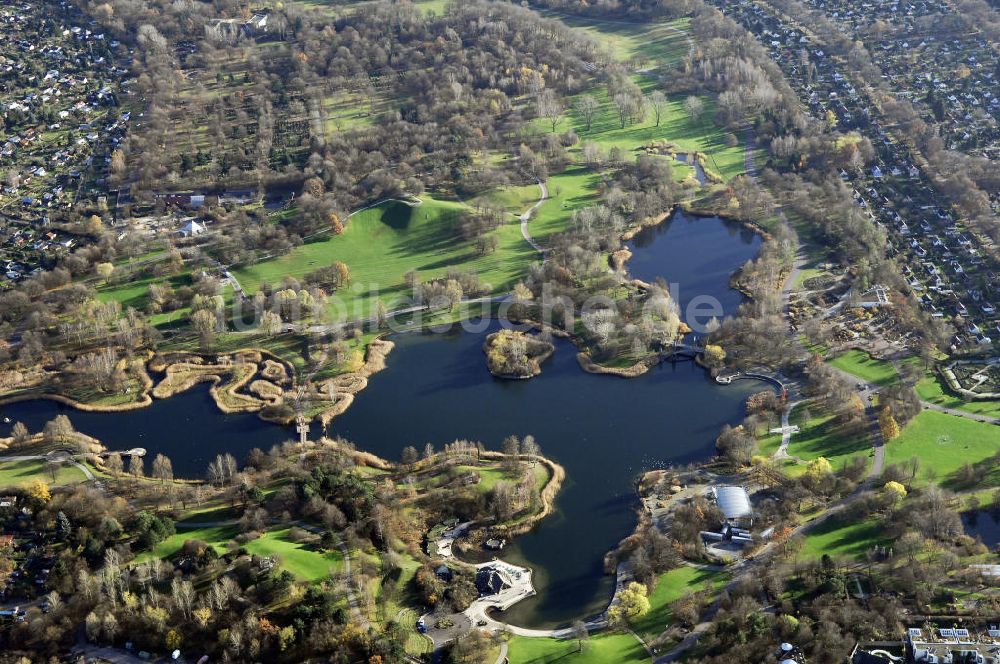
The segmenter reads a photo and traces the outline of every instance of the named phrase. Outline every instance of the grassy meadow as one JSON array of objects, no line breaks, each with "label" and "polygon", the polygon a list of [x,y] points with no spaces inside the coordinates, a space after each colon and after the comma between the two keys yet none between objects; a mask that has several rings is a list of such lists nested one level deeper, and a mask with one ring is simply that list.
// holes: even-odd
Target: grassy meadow
[{"label": "grassy meadow", "polygon": [[452,268],[475,271],[483,284],[490,284],[492,293],[508,291],[539,255],[522,239],[518,220],[512,219],[495,231],[499,240],[498,250],[488,255],[479,255],[472,243],[458,239],[456,224],[465,206],[461,203],[440,200],[425,196],[421,205],[414,207],[399,202],[388,202],[353,215],[341,235],[326,236],[298,247],[287,254],[233,270],[247,293],[253,293],[264,283],[279,284],[285,276],[300,278],[313,270],[342,260],[350,268],[352,285],[335,293],[332,306],[352,318],[368,316],[379,297],[390,308],[401,304],[409,294],[403,279],[408,270],[416,270],[424,280],[442,277]]}]

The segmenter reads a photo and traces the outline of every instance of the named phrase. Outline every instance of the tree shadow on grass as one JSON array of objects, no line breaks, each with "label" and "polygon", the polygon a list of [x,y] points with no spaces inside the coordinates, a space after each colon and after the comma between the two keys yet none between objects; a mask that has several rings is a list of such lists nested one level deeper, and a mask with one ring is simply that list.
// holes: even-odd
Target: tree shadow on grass
[{"label": "tree shadow on grass", "polygon": [[889,542],[880,537],[880,525],[876,522],[865,522],[859,523],[842,518],[834,517],[815,527],[806,536],[810,538],[831,535],[840,532],[836,536],[824,539],[822,548],[816,547],[818,555],[828,554],[832,556],[859,556],[876,544],[883,544]]},{"label": "tree shadow on grass", "polygon": [[[24,460],[5,463],[0,468],[7,475],[13,479],[21,479],[19,478],[29,479],[34,477],[39,474],[39,462]],[[52,477],[45,474],[46,480]]]},{"label": "tree shadow on grass", "polygon": [[809,460],[820,456],[828,458],[849,456],[867,451],[871,446],[867,436],[867,429],[852,431],[837,421],[835,416],[825,416],[825,418],[811,426],[806,426],[798,433],[792,435],[789,447],[789,454]]},{"label": "tree shadow on grass", "polygon": [[419,210],[403,203],[391,202],[385,206],[380,217],[380,222],[398,231],[406,230],[410,226],[415,210]]}]

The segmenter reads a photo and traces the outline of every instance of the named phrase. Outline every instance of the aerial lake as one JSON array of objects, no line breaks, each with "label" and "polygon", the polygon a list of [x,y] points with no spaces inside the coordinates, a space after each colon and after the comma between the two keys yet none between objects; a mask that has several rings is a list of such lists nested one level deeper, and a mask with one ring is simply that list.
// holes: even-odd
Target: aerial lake
[{"label": "aerial lake", "polygon": [[[579,368],[571,342],[557,339],[555,355],[542,365],[542,375],[526,382],[494,379],[487,370],[481,346],[486,332],[454,332],[398,335],[386,369],[372,377],[353,405],[330,425],[330,433],[352,440],[359,448],[396,460],[404,446],[432,443],[438,448],[457,439],[475,440],[497,450],[504,436],[534,434],[544,453],[565,467],[568,477],[556,501],[557,512],[504,551],[503,558],[531,565],[538,594],[507,611],[504,620],[532,627],[560,624],[602,611],[612,590],[612,579],[603,574],[602,557],[636,526],[634,480],[646,469],[703,460],[714,453],[714,440],[722,426],[742,419],[746,395],[765,388],[751,380],[720,386],[693,362],[665,363],[634,379],[588,374]],[[208,462],[219,452],[229,451],[241,460],[252,447],[266,448],[293,437],[291,430],[261,421],[253,414],[224,415],[215,408],[205,384],[141,410],[107,414],[76,411],[51,401],[20,402],[0,408],[2,414],[36,431],[59,412],[67,413],[78,430],[94,436],[113,449],[140,447],[170,455],[178,475],[201,476]],[[717,298],[726,314],[732,314],[743,298],[729,287],[730,274],[759,251],[760,238],[718,218],[694,218],[678,213],[670,221],[640,234],[629,244],[635,254],[628,264],[631,274],[648,282],[660,277],[679,286],[678,297],[683,312],[692,299],[701,295]]]}]

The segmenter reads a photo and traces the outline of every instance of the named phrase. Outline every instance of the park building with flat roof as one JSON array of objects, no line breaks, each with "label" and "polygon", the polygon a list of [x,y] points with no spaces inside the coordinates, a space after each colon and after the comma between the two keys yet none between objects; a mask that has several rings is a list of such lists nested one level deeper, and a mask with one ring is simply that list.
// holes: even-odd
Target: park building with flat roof
[{"label": "park building with flat roof", "polygon": [[735,486],[719,486],[712,489],[712,493],[716,503],[729,524],[741,527],[749,527],[753,525],[753,511],[748,493],[744,488]]},{"label": "park building with flat roof", "polygon": [[940,664],[1000,664],[1000,628],[995,624],[983,629],[972,629],[964,627],[939,627],[926,624],[923,628],[913,627],[907,629],[906,642],[911,661],[917,663]]}]

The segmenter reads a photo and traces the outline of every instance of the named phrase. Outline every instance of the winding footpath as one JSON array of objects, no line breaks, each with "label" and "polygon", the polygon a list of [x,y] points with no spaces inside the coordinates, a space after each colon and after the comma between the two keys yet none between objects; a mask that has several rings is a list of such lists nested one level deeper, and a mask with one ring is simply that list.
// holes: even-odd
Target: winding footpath
[{"label": "winding footpath", "polygon": [[546,250],[531,236],[528,225],[530,220],[534,214],[549,198],[549,194],[546,183],[538,179],[537,184],[540,190],[540,198],[533,206],[520,215],[520,228],[522,236],[529,245],[545,257]]},{"label": "winding footpath", "polygon": [[90,469],[84,464],[76,460],[71,454],[58,452],[42,455],[18,455],[0,456],[0,463],[9,462],[42,461],[51,461],[57,463],[70,463],[81,471],[85,476],[87,481],[97,481],[96,477]]}]

